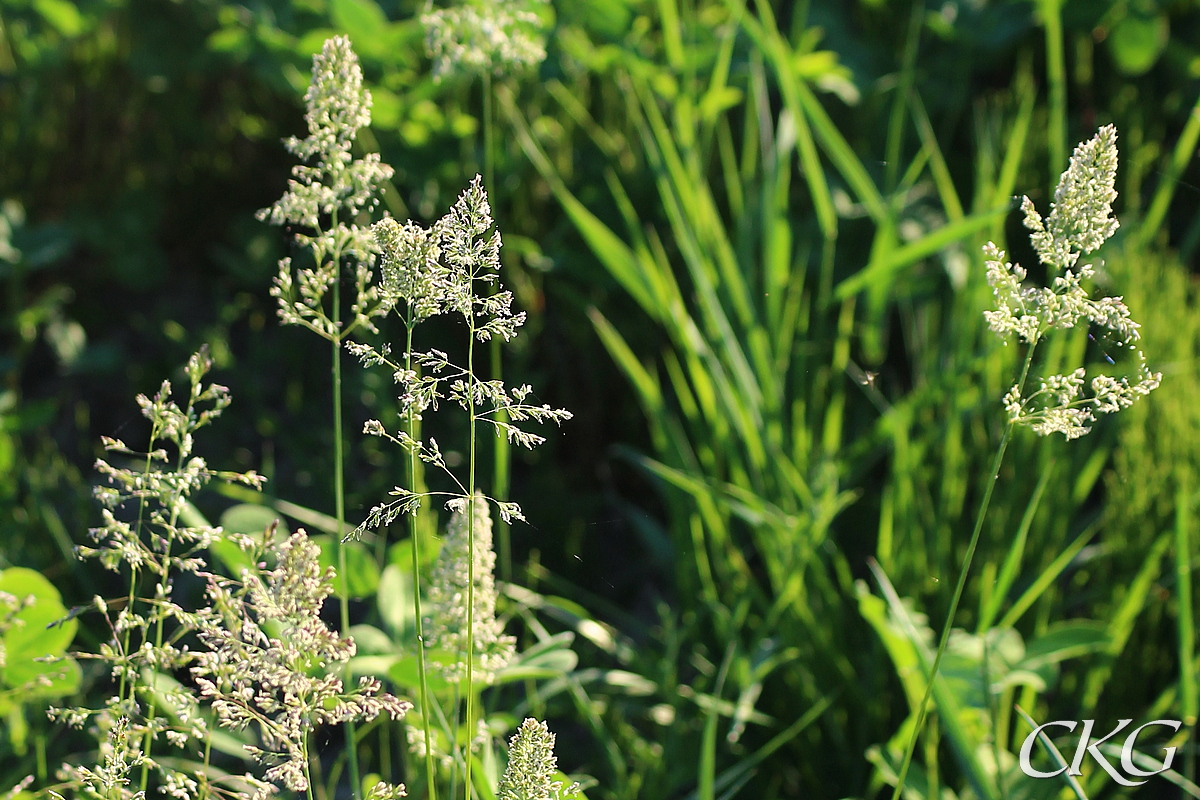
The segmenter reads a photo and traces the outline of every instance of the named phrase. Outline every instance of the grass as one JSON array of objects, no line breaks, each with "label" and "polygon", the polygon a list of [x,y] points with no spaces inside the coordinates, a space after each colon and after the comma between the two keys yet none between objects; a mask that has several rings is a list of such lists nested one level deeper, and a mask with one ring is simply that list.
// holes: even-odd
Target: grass
[{"label": "grass", "polygon": [[[1077,444],[1039,440],[1004,425],[1000,399],[1022,367],[1021,353],[991,342],[981,315],[992,301],[978,254],[983,241],[1008,239],[1028,264],[1010,215],[1012,195],[1024,188],[1046,209],[1045,186],[1067,161],[1066,142],[1090,135],[1079,113],[1078,25],[1058,1],[1037,3],[1037,27],[1002,76],[967,103],[931,83],[930,72],[952,44],[925,6],[854,10],[854,30],[889,29],[888,73],[874,81],[834,13],[818,18],[763,2],[659,3],[645,11],[637,45],[574,37],[576,7],[563,4],[554,59],[537,82],[483,79],[482,148],[462,139],[463,160],[501,174],[501,227],[533,234],[564,268],[545,276],[546,297],[579,318],[635,397],[646,427],[613,438],[619,486],[649,498],[623,515],[675,566],[636,614],[628,614],[535,563],[522,573],[499,526],[502,601],[523,636],[516,666],[491,689],[477,688],[473,657],[456,692],[424,661],[425,585],[437,546],[433,513],[374,533],[376,578],[390,566],[389,540],[407,537],[405,590],[390,582],[386,600],[409,608],[402,626],[375,589],[353,601],[338,582],[340,629],[375,638],[357,665],[416,701],[410,721],[448,757],[406,755],[403,732],[378,722],[350,732],[342,754],[313,757],[315,797],[362,793],[367,772],[405,774],[413,794],[488,797],[497,790],[506,737],[525,714],[558,720],[563,764],[599,778],[586,792],[599,797],[875,796],[1018,795],[1023,778],[1004,766],[1025,736],[1014,707],[1039,720],[1095,715],[1178,716],[1191,736],[1197,711],[1192,581],[1196,489],[1191,392],[1195,369],[1195,291],[1186,269],[1162,249],[1200,127],[1189,117],[1159,172],[1132,135],[1129,181],[1155,180],[1145,212],[1125,207],[1118,239],[1105,251],[1107,291],[1157,315],[1145,323],[1146,349],[1167,375],[1160,393]],[[403,490],[474,495],[490,479],[497,500],[506,501],[507,456],[476,445],[476,405],[469,400],[461,423],[404,404],[377,410],[402,445]],[[352,572],[342,530],[364,450],[346,431],[339,347],[351,334],[333,326],[335,566]],[[1102,365],[1106,343],[1074,330],[1037,349],[1048,373],[1085,361]],[[1005,660],[1014,641],[1038,662],[1042,683],[1020,681],[976,696],[960,688],[972,668],[997,681],[1026,656]],[[466,478],[448,478],[422,441],[464,442]],[[419,354],[411,312],[399,325],[406,355],[384,368],[433,372]],[[473,377],[478,360],[469,314],[450,349]],[[1069,790],[1088,797],[1121,796],[1101,770],[1090,770]],[[327,319],[340,324],[353,301],[334,280]],[[419,208],[414,172],[396,180],[406,198],[389,208]],[[466,630],[474,632],[475,558],[468,558]],[[481,751],[470,755],[474,719],[494,727]],[[1194,759],[1180,750],[1179,781],[1195,781]],[[497,343],[488,346],[489,377],[500,378]],[[362,325],[354,333],[378,349],[385,339]],[[518,457],[512,465],[514,495],[527,467]],[[339,248],[313,263],[348,264]],[[431,343],[446,330],[442,321],[421,330]],[[463,188],[440,171],[441,192]],[[842,102],[851,74],[858,103]],[[549,555],[556,530],[536,542]],[[342,219],[365,226],[362,208]],[[293,520],[313,512],[291,504]],[[492,468],[475,474],[479,454]]]}]

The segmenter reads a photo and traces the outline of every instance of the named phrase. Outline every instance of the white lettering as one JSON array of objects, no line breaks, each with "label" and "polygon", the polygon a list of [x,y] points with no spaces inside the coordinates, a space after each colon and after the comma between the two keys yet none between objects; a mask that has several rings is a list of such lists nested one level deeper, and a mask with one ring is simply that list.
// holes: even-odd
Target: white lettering
[{"label": "white lettering", "polygon": [[[1133,763],[1132,758],[1138,734],[1144,729],[1151,726],[1162,726],[1171,728],[1173,732],[1178,732],[1182,724],[1181,721],[1159,719],[1148,722],[1133,730],[1126,739],[1121,751],[1121,766],[1127,774],[1142,777],[1149,777],[1160,773],[1170,768],[1176,751],[1175,747],[1164,747],[1165,758],[1162,765],[1158,770],[1148,771],[1139,770]],[[1141,780],[1137,785],[1146,782]]]},{"label": "white lettering", "polygon": [[1034,729],[1024,741],[1020,750],[1019,757],[1020,768],[1026,775],[1036,778],[1052,778],[1062,773],[1067,767],[1063,767],[1053,772],[1044,772],[1034,769],[1030,760],[1034,743],[1040,733],[1045,729],[1052,726],[1059,726],[1064,727],[1070,732],[1074,730],[1078,723],[1074,721],[1053,721],[1040,725]]}]

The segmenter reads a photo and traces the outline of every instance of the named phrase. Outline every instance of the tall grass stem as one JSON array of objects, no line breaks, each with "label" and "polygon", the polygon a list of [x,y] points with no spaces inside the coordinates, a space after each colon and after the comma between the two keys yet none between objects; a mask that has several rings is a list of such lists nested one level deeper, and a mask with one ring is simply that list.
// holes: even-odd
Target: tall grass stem
[{"label": "tall grass stem", "polygon": [[[980,537],[986,515],[1007,447],[1015,425],[1011,421],[1007,421],[989,473],[989,477],[975,522],[973,531],[948,611],[923,697],[916,710],[917,718],[899,772],[892,800],[899,800],[915,748],[922,729],[938,672],[949,638],[953,622]],[[1032,361],[1035,345],[1031,344],[1028,349],[1020,377],[1017,386],[1023,389]]]},{"label": "tall grass stem", "polygon": [[[333,253],[336,277],[333,283],[332,319],[333,323],[331,337],[332,359],[335,510],[337,525],[337,533],[333,541],[340,580],[335,584],[339,605],[341,634],[346,635],[349,629],[348,586],[344,537],[345,516],[343,426],[341,358],[342,338],[340,322],[340,273],[341,255],[340,250]],[[361,790],[356,738],[356,726],[352,720],[347,720],[345,733],[346,737],[345,746],[351,781],[351,797],[356,797]],[[334,227],[338,223],[335,215],[333,221]]]},{"label": "tall grass stem", "polygon": [[1066,143],[1066,77],[1062,19],[1061,14],[1062,0],[1039,0],[1045,34],[1047,80],[1049,84],[1047,135],[1048,139],[1049,173],[1052,180],[1063,172],[1067,164]]}]

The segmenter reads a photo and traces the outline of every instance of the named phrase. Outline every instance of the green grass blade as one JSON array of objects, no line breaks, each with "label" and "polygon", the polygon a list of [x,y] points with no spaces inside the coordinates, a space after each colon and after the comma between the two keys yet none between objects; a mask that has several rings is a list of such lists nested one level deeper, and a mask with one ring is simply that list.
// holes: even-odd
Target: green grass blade
[{"label": "green grass blade", "polygon": [[1026,508],[1012,543],[1007,553],[994,586],[990,590],[988,601],[981,610],[976,632],[981,635],[989,629],[1000,607],[1014,583],[1023,557],[1028,536],[1034,517],[1052,473],[1052,469],[1044,469]]},{"label": "green grass blade", "polygon": [[1196,153],[1197,143],[1200,139],[1200,98],[1192,110],[1176,144],[1169,164],[1156,190],[1144,219],[1138,229],[1137,238],[1141,245],[1147,244],[1155,238],[1165,218],[1167,211],[1183,172]]},{"label": "green grass blade", "polygon": [[[1043,731],[1039,731],[1038,736],[1039,742],[1054,762],[1056,767],[1065,770],[1061,773],[1068,785],[1072,790],[1078,800],[1088,800],[1083,788],[1067,770],[1067,763],[1058,749]],[[1037,729],[1037,724],[1018,704],[1015,708],[1024,721],[1030,726],[1031,731]]]},{"label": "green grass blade", "polygon": [[934,183],[948,218],[951,223],[961,220],[964,216],[963,207],[941,149],[938,143],[925,108],[919,96],[914,94],[912,101],[913,118],[922,144],[929,154],[929,163]]},{"label": "green grass blade", "polygon": [[[1021,98],[1017,114],[1007,138],[1004,155],[994,189],[992,207],[998,207],[1010,205],[1027,142],[1037,95],[1027,62],[1023,62],[1014,81],[1014,94]],[[1003,219],[997,219],[994,223],[990,236],[994,241],[1000,241],[1003,237]]]},{"label": "green grass blade", "polygon": [[1066,76],[1063,27],[1061,12],[1064,0],[1038,0],[1038,9],[1045,31],[1047,80],[1049,85],[1049,101],[1047,131],[1049,163],[1049,180],[1053,185],[1067,166],[1066,143]]},{"label": "green grass blade", "polygon": [[1001,628],[1013,627],[1016,623],[1033,604],[1053,583],[1068,565],[1083,548],[1095,533],[1095,525],[1088,527],[1071,542],[1032,583],[1014,603],[997,624]]},{"label": "green grass blade", "polygon": [[868,288],[889,285],[895,278],[895,274],[902,269],[939,252],[951,244],[962,240],[986,228],[996,219],[1008,213],[1008,205],[974,214],[948,224],[912,242],[890,249],[885,255],[875,255],[867,267],[845,279],[836,287],[835,294],[836,299],[844,299]]},{"label": "green grass blade", "polygon": [[1110,617],[1108,628],[1111,643],[1104,659],[1088,673],[1081,706],[1089,716],[1094,710],[1112,671],[1113,661],[1124,649],[1131,635],[1138,616],[1145,607],[1151,590],[1160,572],[1162,558],[1173,539],[1171,535],[1164,533],[1158,537],[1114,613]]},{"label": "green grass blade", "polygon": [[[715,793],[714,789],[715,777],[717,727],[719,716],[717,704],[715,703],[706,711],[698,771],[698,800],[714,800]],[[718,699],[721,697],[735,651],[735,642],[729,642],[717,678],[713,696]]]},{"label": "green grass blade", "polygon": [[[963,723],[963,708],[940,673],[933,676],[932,697],[941,725],[945,730],[964,774],[979,797],[996,800],[995,790],[977,756],[979,742],[974,740]],[[904,671],[911,678],[910,696],[923,698],[927,689],[925,676],[930,672],[934,659],[910,614],[889,580],[873,559],[869,566],[881,589],[887,609],[902,631],[910,655],[899,658],[901,642],[893,636],[889,643],[889,651],[896,662],[897,672]],[[878,597],[871,603],[872,596],[864,589],[860,601],[860,610],[882,638],[888,635],[888,622],[881,614]],[[905,668],[910,664],[917,667],[917,671],[911,673]],[[915,703],[910,700],[910,705],[920,705],[920,699]],[[918,714],[919,708],[913,708],[911,713]]]},{"label": "green grass blade", "polygon": [[1193,612],[1191,553],[1191,531],[1194,523],[1191,513],[1190,473],[1185,468],[1180,470],[1180,482],[1176,494],[1175,541],[1176,579],[1177,587],[1181,706],[1184,724],[1190,727],[1195,725],[1197,717],[1197,693],[1195,659],[1195,624]]},{"label": "green grass blade", "polygon": [[[741,760],[734,766],[724,771],[716,779],[713,786],[714,790],[721,791],[747,776],[759,764],[810,726],[829,708],[836,696],[832,694],[823,697],[798,719],[749,756]],[[699,800],[699,792],[692,792],[684,800]]]}]

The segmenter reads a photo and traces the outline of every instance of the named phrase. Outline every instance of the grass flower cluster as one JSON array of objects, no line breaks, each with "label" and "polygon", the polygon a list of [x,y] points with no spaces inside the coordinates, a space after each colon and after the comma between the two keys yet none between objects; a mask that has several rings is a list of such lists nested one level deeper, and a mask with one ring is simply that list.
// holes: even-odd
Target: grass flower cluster
[{"label": "grass flower cluster", "polygon": [[1135,349],[1140,333],[1121,297],[1092,298],[1086,284],[1095,277],[1095,266],[1080,259],[1098,249],[1116,232],[1119,222],[1111,216],[1118,159],[1115,126],[1103,126],[1093,138],[1077,146],[1057,186],[1050,214],[1043,218],[1026,195],[1022,202],[1025,227],[1031,231],[1031,243],[1052,278],[1050,287],[1025,286],[1026,269],[1006,261],[1005,253],[991,241],[984,246],[987,275],[997,305],[983,314],[990,329],[1006,341],[1014,336],[1027,347],[1020,375],[1003,400],[1008,419],[995,457],[921,700],[915,707],[915,721],[894,785],[893,800],[901,797],[909,768],[949,642],[953,624],[1007,446],[1016,427],[1028,426],[1040,437],[1061,432],[1068,441],[1085,435],[1098,414],[1111,414],[1129,406],[1159,386],[1162,376],[1149,370],[1144,354],[1137,349],[1138,369],[1134,378],[1097,375],[1090,381],[1091,394],[1085,394],[1086,367],[1041,378],[1039,388],[1027,394],[1024,389],[1037,347],[1052,331],[1071,329],[1084,322],[1116,333],[1120,344]]},{"label": "grass flower cluster", "polygon": [[[425,759],[425,786],[432,798],[439,778],[433,758],[456,769],[463,764],[464,785],[470,793],[472,757],[457,752],[458,733],[432,730],[434,720],[457,719],[458,698],[449,717],[429,691],[426,651],[439,654],[440,672],[462,685],[468,742],[476,742],[478,692],[514,657],[515,643],[497,619],[490,503],[495,503],[502,520],[524,519],[519,504],[489,497],[476,485],[477,429],[485,425],[501,440],[531,448],[545,440],[521,426],[521,422],[562,422],[571,418],[567,411],[529,402],[531,387],[506,388],[493,361],[493,379],[484,381],[477,375],[475,344],[507,342],[515,337],[526,316],[512,310],[512,294],[499,286],[501,240],[481,177],[476,176],[449,212],[431,227],[385,218],[369,229],[361,223],[374,207],[374,197],[392,172],[373,155],[353,160],[350,149],[359,129],[369,123],[370,98],[348,39],[330,39],[313,63],[313,82],[306,96],[309,138],[287,140],[288,149],[308,163],[297,166],[285,197],[259,216],[277,224],[295,224],[314,231],[295,238],[309,252],[315,265],[294,271],[291,259],[283,259],[274,290],[282,322],[305,326],[333,343],[333,366],[336,510],[340,528],[344,515],[340,354],[343,347],[368,367],[386,367],[396,385],[402,428],[392,432],[377,418],[365,422],[363,434],[388,438],[408,453],[407,482],[392,489],[394,500],[376,505],[352,535],[383,527],[407,515],[412,546],[413,611],[420,683],[415,712],[422,729],[405,733],[415,754]],[[538,14],[486,3],[427,13],[431,52],[444,72],[454,65],[485,71],[540,61],[545,51],[535,35]],[[441,402],[466,412],[468,436],[465,476],[452,470],[436,438],[421,436],[420,427]],[[455,364],[443,349],[416,349],[413,336],[419,323],[445,313],[463,319],[467,328],[465,364]],[[441,497],[452,514],[439,558],[430,575],[421,574],[421,545],[416,519],[424,498]],[[300,737],[272,735],[283,762],[272,773],[294,788],[309,784],[299,770],[307,761]],[[374,321],[395,309],[405,329],[404,352],[394,355],[391,345],[359,343],[348,338],[356,331],[380,333]],[[357,697],[368,705],[347,706],[345,720],[369,719],[385,710],[394,715],[400,707],[367,700],[378,687],[369,683]],[[355,294],[349,324],[341,324],[339,291],[342,264],[353,262]],[[427,492],[422,486],[425,466],[450,479],[448,489]],[[356,733],[347,725],[347,757],[353,784],[358,785]],[[346,662],[345,650],[328,650],[323,661]],[[345,540],[339,533],[338,568],[344,569]],[[342,631],[349,629],[346,598],[341,598]]]},{"label": "grass flower cluster", "polygon": [[[477,493],[474,503],[456,502],[438,558],[428,578],[429,593],[426,608],[427,646],[431,649],[444,651],[455,656],[454,662],[446,666],[447,675],[457,678],[465,674],[465,662],[468,657],[476,662],[475,679],[490,684],[496,671],[507,665],[515,654],[516,638],[504,634],[502,624],[496,617],[497,595],[494,576],[496,556],[493,547],[491,519],[485,499]],[[474,599],[468,614],[466,597]],[[474,531],[474,548],[471,547],[470,532]],[[468,631],[468,615],[474,627]],[[467,513],[475,517],[468,521]]]},{"label": "grass flower cluster", "polygon": [[[208,575],[209,607],[196,614],[195,627],[207,651],[198,653],[192,670],[201,698],[209,701],[219,725],[237,729],[256,726],[264,747],[248,747],[255,760],[270,767],[264,777],[299,793],[310,790],[309,743],[314,728],[357,720],[369,721],[384,713],[397,721],[412,706],[389,694],[381,694],[379,680],[363,676],[355,689],[346,691],[337,672],[355,653],[354,640],[337,636],[320,618],[322,605],[333,590],[334,570],[319,567],[319,549],[301,530],[274,548],[276,567],[264,575],[247,571],[240,580]],[[266,554],[268,539],[254,544],[254,560],[257,564]]]},{"label": "grass flower cluster", "polygon": [[544,16],[550,9],[548,0],[468,0],[457,5],[429,10],[421,16],[421,21],[426,33],[426,50],[433,62],[433,73],[436,80],[454,73],[474,74],[501,73],[539,64],[546,58]]},{"label": "grass flower cluster", "polygon": [[[1116,130],[1111,124],[1077,147],[1055,193],[1051,212],[1044,220],[1028,197],[1023,198],[1024,225],[1031,231],[1031,241],[1041,261],[1053,276],[1050,288],[1025,286],[1027,270],[1006,260],[1005,253],[990,241],[984,248],[988,280],[996,300],[996,308],[984,313],[990,329],[1003,338],[1015,337],[1033,349],[1051,330],[1074,328],[1083,321],[1110,331],[1117,339],[1117,345],[1136,349],[1140,329],[1120,297],[1091,298],[1086,284],[1095,277],[1095,266],[1079,259],[1097,250],[1119,227],[1110,207],[1116,196],[1114,185],[1117,167]],[[1025,396],[1020,383],[1013,386],[1003,400],[1011,422],[1029,426],[1041,436],[1060,432],[1069,440],[1086,434],[1098,414],[1110,414],[1127,407],[1159,386],[1162,374],[1151,371],[1141,350],[1137,350],[1138,368],[1134,378],[1097,375],[1090,381],[1091,394],[1085,393],[1086,369],[1081,367],[1068,374],[1053,375],[1042,379],[1039,388]]]},{"label": "grass flower cluster", "polygon": [[[332,591],[333,571],[318,566],[318,547],[301,531],[276,546],[270,528],[259,538],[226,533],[216,526],[181,524],[194,493],[213,477],[261,488],[262,476],[212,470],[194,452],[196,432],[217,418],[231,401],[227,388],[202,382],[213,362],[202,350],[186,366],[190,387],[185,405],[176,404],[168,381],[152,399],[140,395],[138,402],[151,425],[150,448],[138,453],[116,439],[105,439],[108,452],[140,459],[139,467],[119,467],[101,459],[96,466],[109,485],[97,487],[104,524],[91,532],[94,546],[80,547],[78,552],[128,576],[130,594],[119,603],[96,597],[92,606],[105,617],[113,637],[92,657],[107,662],[118,687],[103,709],[53,709],[51,715],[79,728],[94,718],[102,738],[103,766],[63,765],[61,788],[108,800],[142,797],[155,773],[160,793],[182,800],[205,800],[214,795],[246,794],[259,799],[283,789],[310,792],[309,744],[316,727],[374,718],[383,712],[398,720],[409,706],[380,688],[379,682],[365,677],[356,689],[346,691],[334,670],[354,655],[354,643],[331,632],[320,618],[322,602]],[[244,744],[243,751],[267,768],[264,774],[213,779],[210,761],[215,726],[243,730],[253,722],[259,744]],[[228,541],[249,553],[252,566],[236,577],[221,576],[209,569],[209,548]],[[191,611],[177,595],[176,580],[186,574],[206,581],[208,605]],[[188,759],[162,757],[155,745],[160,739],[191,754]],[[179,674],[191,674],[193,688],[174,681]],[[399,796],[401,787],[378,789],[382,796]],[[139,770],[135,792],[132,771]]]},{"label": "grass flower cluster", "polygon": [[556,737],[544,723],[532,718],[526,718],[510,741],[508,762],[498,785],[496,800],[558,800],[578,794],[578,785],[565,786],[554,777],[557,769],[557,761],[553,751]]}]

